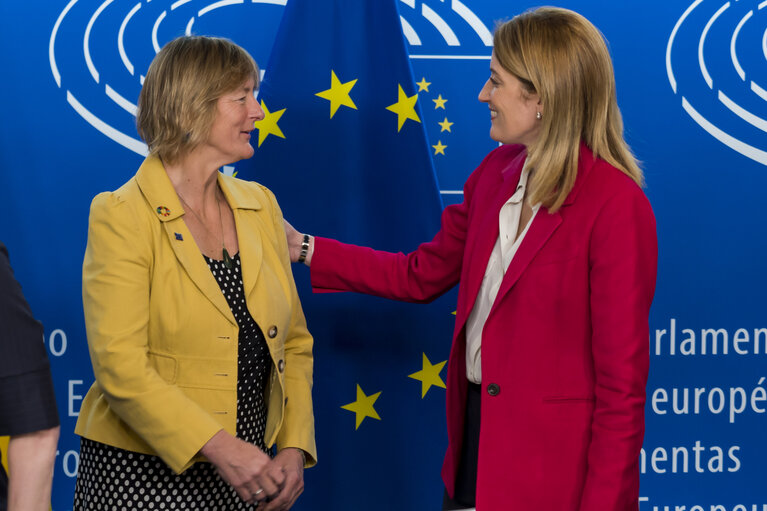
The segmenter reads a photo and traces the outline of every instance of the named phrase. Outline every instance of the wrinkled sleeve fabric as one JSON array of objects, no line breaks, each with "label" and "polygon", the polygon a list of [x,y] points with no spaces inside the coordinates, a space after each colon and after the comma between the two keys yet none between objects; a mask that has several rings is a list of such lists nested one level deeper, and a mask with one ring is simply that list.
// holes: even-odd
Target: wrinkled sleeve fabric
[{"label": "wrinkled sleeve fabric", "polygon": [[0,244],[0,435],[18,435],[55,427],[59,422],[49,364],[43,341],[43,327],[34,317],[30,308],[14,275],[5,246]]},{"label": "wrinkled sleeve fabric", "polygon": [[138,218],[139,213],[113,193],[106,192],[97,196],[91,205],[88,239],[83,268],[83,301],[89,350],[96,380],[112,410],[157,452],[160,457],[177,473],[188,467],[196,453],[222,426],[176,386],[166,382],[151,365],[148,356],[148,336],[150,281],[153,253],[148,221]]},{"label": "wrinkled sleeve fabric", "polygon": [[588,469],[580,507],[580,511],[635,511],[638,507],[639,475],[638,459],[644,436],[644,409],[649,363],[649,311],[655,288],[658,252],[655,220],[649,203],[637,186],[631,186],[616,194],[604,204],[594,225],[590,241],[590,271],[592,343],[595,377],[595,408],[592,426],[592,435],[587,457]]},{"label": "wrinkled sleeve fabric", "polygon": [[328,292],[351,291],[404,301],[423,303],[432,301],[458,283],[463,265],[467,232],[469,228],[471,205],[477,183],[485,171],[493,166],[492,161],[496,155],[495,151],[490,153],[469,178],[464,187],[464,201],[460,204],[448,206],[443,210],[440,229],[431,241],[422,244],[414,251],[409,254],[386,252],[344,243],[321,237],[315,237],[315,245],[311,266],[311,284],[314,292]]}]

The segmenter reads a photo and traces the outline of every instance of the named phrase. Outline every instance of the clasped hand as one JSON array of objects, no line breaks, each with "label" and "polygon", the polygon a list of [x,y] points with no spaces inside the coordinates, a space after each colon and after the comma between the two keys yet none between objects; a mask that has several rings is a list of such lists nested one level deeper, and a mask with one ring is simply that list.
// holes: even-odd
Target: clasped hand
[{"label": "clasped hand", "polygon": [[221,430],[204,445],[201,452],[216,468],[220,476],[233,487],[243,501],[259,505],[258,510],[269,511],[288,510],[303,491],[303,457],[298,449],[289,448],[281,450],[273,459],[254,445],[236,438]]}]

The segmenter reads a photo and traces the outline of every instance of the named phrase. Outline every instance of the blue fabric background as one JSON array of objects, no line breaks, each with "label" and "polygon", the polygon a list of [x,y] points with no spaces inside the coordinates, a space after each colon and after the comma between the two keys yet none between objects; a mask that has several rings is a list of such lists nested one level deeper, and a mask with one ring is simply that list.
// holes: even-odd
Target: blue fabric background
[{"label": "blue fabric background", "polygon": [[[16,274],[35,313],[43,323],[63,425],[54,483],[53,510],[70,509],[79,442],[72,432],[81,399],[93,379],[87,352],[80,295],[80,274],[90,199],[99,191],[115,189],[134,174],[142,159],[131,108],[156,47],[190,29],[193,33],[227,36],[246,48],[266,70],[263,97],[271,111],[287,108],[279,124],[286,138],[267,136],[253,160],[225,169],[273,188],[286,216],[300,229],[391,249],[407,251],[436,231],[440,205],[462,200],[459,192],[466,177],[495,144],[488,138],[489,114],[475,98],[488,74],[489,39],[495,23],[533,6],[525,3],[484,0],[403,0],[396,3],[405,36],[383,2],[287,2],[318,9],[296,34],[278,33],[285,8],[283,1],[53,0],[49,2],[0,2],[0,93],[3,121],[0,127],[0,239],[9,247]],[[648,406],[640,510],[686,505],[685,509],[763,510],[767,506],[765,412],[759,389],[767,387],[765,378],[767,286],[764,196],[767,104],[758,90],[767,88],[764,43],[767,12],[755,0],[633,3],[572,0],[559,4],[581,12],[603,31],[610,44],[627,138],[645,168],[649,196],[658,220],[660,259],[658,287],[651,317],[651,368]],[[306,268],[294,268],[316,343],[316,411],[320,464],[306,473],[306,490],[295,509],[438,509],[442,490],[438,474],[445,445],[444,390],[433,385],[422,399],[420,382],[408,376],[422,369],[423,353],[434,365],[447,358],[455,299],[450,293],[431,305],[406,305],[351,295],[310,295]],[[400,131],[371,132],[397,118],[384,108],[397,100],[389,88],[398,81],[408,96],[418,94],[419,123],[407,120]],[[313,95],[330,87],[330,68],[344,82],[357,78],[352,94],[358,110],[342,106],[331,120],[328,101]],[[340,407],[356,401],[356,384],[369,396],[381,391],[374,405],[380,420],[368,417],[355,429],[355,413]],[[293,103],[303,96],[319,118],[292,119]],[[425,131],[431,163],[415,147]],[[680,354],[684,340],[698,348],[695,355]],[[274,47],[290,56],[270,60]],[[409,149],[385,150],[399,143],[414,143]],[[720,344],[717,355],[710,352],[715,334]],[[425,91],[409,81],[432,82]],[[736,115],[726,99],[745,110]],[[83,52],[86,33],[91,65]],[[728,340],[728,354],[721,354],[724,335]],[[445,145],[444,154],[434,154],[437,143]],[[676,353],[669,354],[672,329]],[[346,129],[340,140],[331,130]],[[449,132],[436,123],[452,122]],[[402,52],[410,55],[410,72]],[[433,100],[447,99],[442,109]],[[703,338],[709,350],[700,354]],[[695,411],[695,389],[701,389]]]}]

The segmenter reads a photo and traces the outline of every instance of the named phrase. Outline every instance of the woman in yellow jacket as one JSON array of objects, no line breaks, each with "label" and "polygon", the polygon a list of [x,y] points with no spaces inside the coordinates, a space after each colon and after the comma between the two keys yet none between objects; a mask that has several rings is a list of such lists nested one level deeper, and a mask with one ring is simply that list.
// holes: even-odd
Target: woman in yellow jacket
[{"label": "woman in yellow jacket", "polygon": [[74,509],[254,509],[288,509],[303,490],[303,469],[316,461],[311,393],[313,360],[312,343],[293,282],[280,210],[271,192],[260,185],[225,176],[217,169],[254,154],[249,141],[254,122],[264,115],[254,96],[259,74],[254,61],[241,47],[220,38],[181,37],[165,45],[150,66],[139,99],[136,123],[151,152],[134,177],[116,191],[99,194],[92,203],[83,273],[83,295],[88,343],[96,380],[83,401],[76,429],[82,440]]}]

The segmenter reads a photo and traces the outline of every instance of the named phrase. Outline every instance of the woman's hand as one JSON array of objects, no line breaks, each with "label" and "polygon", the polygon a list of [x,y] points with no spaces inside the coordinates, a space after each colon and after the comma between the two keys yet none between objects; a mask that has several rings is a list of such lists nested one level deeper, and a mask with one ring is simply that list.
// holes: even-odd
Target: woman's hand
[{"label": "woman's hand", "polygon": [[[287,220],[283,219],[290,257],[291,262],[298,262],[301,250],[304,235],[296,230]],[[314,246],[314,238],[310,236],[310,243],[308,252],[304,264],[310,267]]]},{"label": "woman's hand", "polygon": [[239,497],[245,502],[254,503],[263,501],[267,499],[275,500],[279,497],[286,483],[286,477],[282,467],[256,446],[232,436],[224,430],[220,430],[199,450],[216,468],[220,476],[235,489]]},{"label": "woman's hand", "polygon": [[[277,453],[273,461],[280,467],[285,475],[285,483],[278,497],[265,505],[262,511],[281,511],[290,509],[304,489],[303,475],[304,457],[301,450],[294,448],[285,448]],[[260,511],[263,507],[258,507]]]}]

